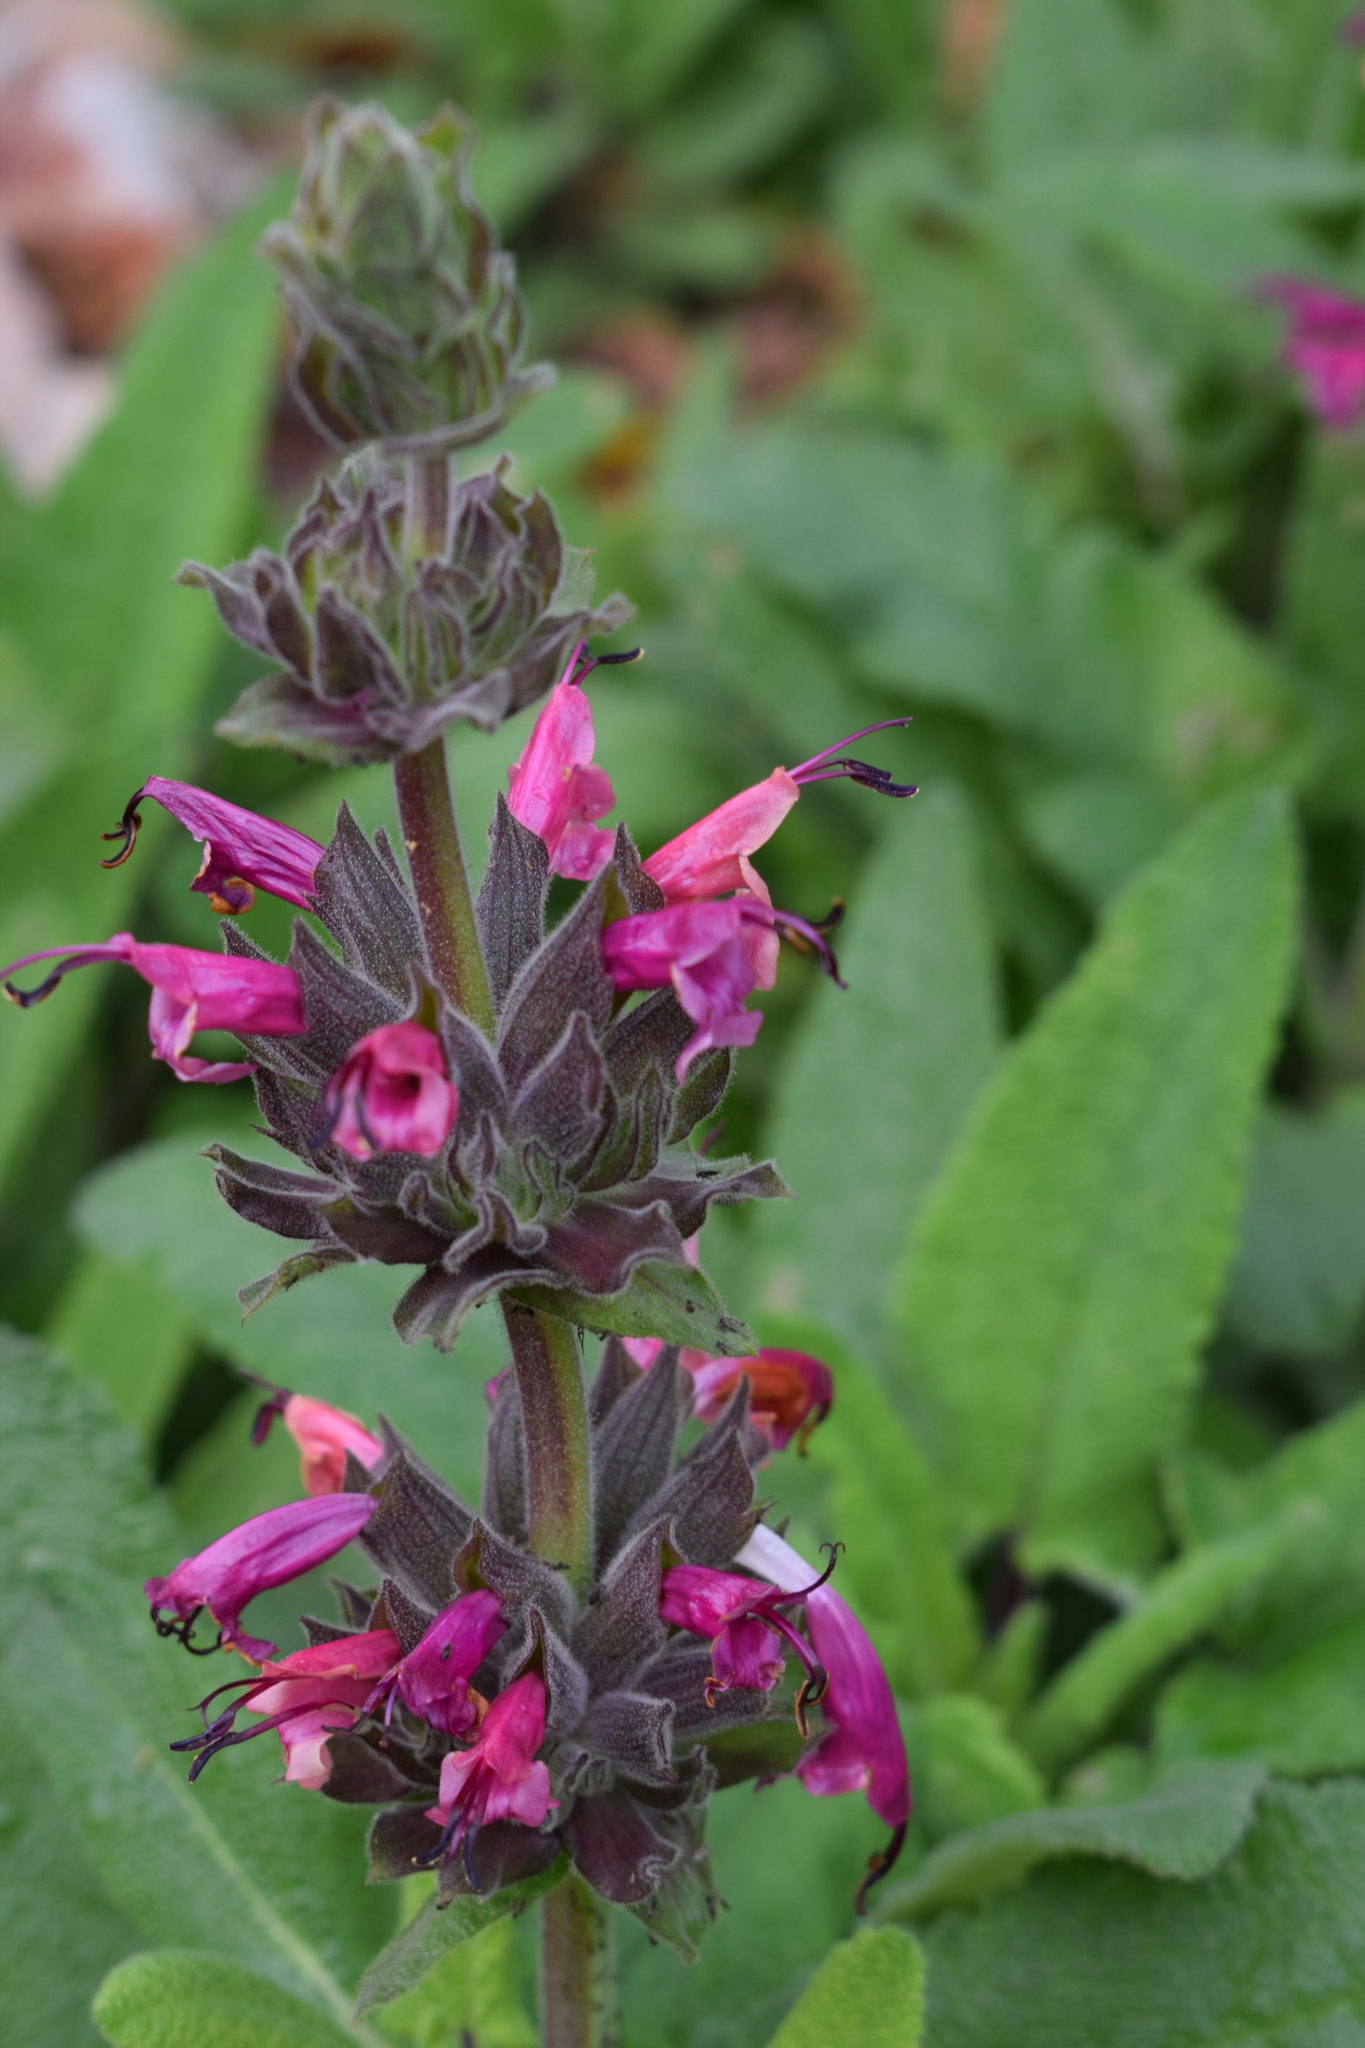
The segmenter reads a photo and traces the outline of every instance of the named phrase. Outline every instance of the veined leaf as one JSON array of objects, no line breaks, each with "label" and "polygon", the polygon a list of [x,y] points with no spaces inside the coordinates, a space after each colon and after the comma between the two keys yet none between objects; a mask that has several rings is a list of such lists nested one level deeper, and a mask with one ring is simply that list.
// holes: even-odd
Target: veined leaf
[{"label": "veined leaf", "polygon": [[114,1969],[101,1986],[94,2003],[94,2018],[111,2048],[346,2048],[354,2039],[349,2030],[333,2024],[274,1983],[238,1965],[211,1954],[169,1949],[133,1955]]},{"label": "veined leaf", "polygon": [[831,1951],[770,2042],[769,2048],[828,2048],[832,2041],[856,2041],[860,2048],[918,2048],[924,2016],[924,1961],[917,1944],[898,1930],[881,1928],[860,1932]]},{"label": "veined leaf", "polygon": [[1232,1244],[1255,1101],[1288,971],[1293,865],[1285,812],[1274,796],[1229,798],[1202,816],[1118,900],[1091,952],[996,1072],[920,1215],[895,1292],[903,1380],[964,1544],[1014,1529],[1030,1571],[1066,1568],[1129,1588],[1159,1549],[1154,1463],[1179,1435]]}]

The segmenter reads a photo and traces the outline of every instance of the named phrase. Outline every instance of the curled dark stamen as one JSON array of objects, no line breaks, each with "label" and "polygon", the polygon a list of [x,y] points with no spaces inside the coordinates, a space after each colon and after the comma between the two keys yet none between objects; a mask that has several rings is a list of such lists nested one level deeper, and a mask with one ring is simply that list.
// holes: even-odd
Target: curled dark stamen
[{"label": "curled dark stamen", "polygon": [[4,991],[9,1000],[22,1009],[26,1009],[40,1003],[52,994],[71,967],[79,963],[74,961],[63,963],[50,973],[45,980],[32,990],[26,991],[20,989],[11,982],[4,982]]},{"label": "curled dark stamen", "polygon": [[103,841],[120,841],[119,849],[114,855],[100,860],[100,866],[105,869],[114,869],[125,863],[133,852],[141,823],[139,807],[143,793],[140,789],[128,802],[119,825],[114,830],[101,834]]},{"label": "curled dark stamen", "polygon": [[419,1867],[430,1867],[442,1859],[461,1826],[462,1816],[457,1812],[442,1828],[436,1843],[432,1847],[413,1858],[414,1864]]},{"label": "curled dark stamen", "polygon": [[907,1832],[907,1824],[903,1822],[895,1829],[887,1846],[869,1858],[867,1872],[858,1887],[855,1897],[855,1910],[860,1916],[866,1912],[866,1894],[889,1873],[901,1852]]},{"label": "curled dark stamen", "polygon": [[186,1650],[197,1657],[215,1654],[223,1645],[223,1634],[220,1627],[213,1642],[205,1646],[195,1645],[191,1639],[192,1630],[199,1614],[204,1611],[201,1607],[195,1609],[188,1617],[181,1619],[171,1619],[153,1612],[152,1617],[157,1635],[165,1639],[174,1638],[180,1640]]},{"label": "curled dark stamen", "polygon": [[630,650],[599,655],[591,657],[594,665],[624,665],[633,663],[642,657],[644,652],[642,646]]},{"label": "curled dark stamen", "polygon": [[829,1691],[830,1675],[823,1666],[816,1664],[810,1668],[797,1693],[794,1705],[796,1725],[803,1740],[808,1740],[810,1735],[808,1708],[822,1703]]}]

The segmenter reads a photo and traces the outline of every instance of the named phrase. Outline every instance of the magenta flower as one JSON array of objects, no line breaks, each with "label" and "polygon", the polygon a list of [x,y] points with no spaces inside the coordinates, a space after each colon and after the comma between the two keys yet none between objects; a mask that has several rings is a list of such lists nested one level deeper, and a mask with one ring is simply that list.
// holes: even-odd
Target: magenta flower
[{"label": "magenta flower", "polygon": [[[874,1813],[893,1831],[887,1848],[872,1858],[857,1901],[861,1912],[868,1888],[886,1874],[902,1847],[910,1810],[908,1767],[890,1682],[868,1636],[845,1601],[828,1584],[822,1583],[806,1592],[806,1619],[813,1647],[829,1683],[820,1703],[829,1728],[797,1766],[797,1773],[807,1790],[818,1797],[863,1790]],[[790,1545],[760,1523],[735,1561],[765,1574],[780,1587],[799,1588],[810,1578],[810,1567]]]},{"label": "magenta flower", "polygon": [[312,1497],[334,1494],[342,1489],[348,1451],[369,1471],[384,1457],[384,1445],[353,1415],[311,1397],[281,1390],[258,1410],[252,1430],[252,1443],[264,1443],[275,1417],[279,1416],[301,1451],[301,1478],[306,1494]]},{"label": "magenta flower", "polygon": [[190,888],[206,895],[217,914],[234,915],[251,909],[257,887],[307,910],[313,908],[316,869],[325,849],[306,835],[224,800],[194,786],[152,775],[128,802],[119,826],[103,838],[122,841],[118,852],[100,864],[108,869],[119,866],[131,856],[141,824],[139,805],[148,798],[158,803],[203,842],[204,860]]},{"label": "magenta flower", "polygon": [[406,1152],[429,1158],[440,1152],[450,1135],[458,1111],[459,1091],[448,1077],[442,1047],[434,1033],[419,1023],[410,1021],[380,1026],[359,1040],[328,1082],[323,1097],[325,1119],[321,1141],[330,1140],[354,1158],[364,1159],[375,1153]]},{"label": "magenta flower", "polygon": [[446,1754],[441,1766],[437,1804],[425,1811],[442,1829],[440,1840],[423,1860],[431,1863],[465,1845],[466,1869],[477,1831],[492,1820],[511,1820],[535,1829],[558,1802],[551,1798],[548,1766],[534,1758],[545,1732],[546,1697],[544,1681],[529,1671],[513,1681],[490,1704],[471,1748]]},{"label": "magenta flower", "polygon": [[[210,1694],[200,1706],[206,1724],[201,1734],[169,1745],[175,1751],[195,1753],[189,1776],[192,1783],[213,1755],[274,1729],[279,1733],[286,1755],[286,1779],[310,1790],[322,1789],[331,1775],[330,1735],[350,1729],[365,1714],[375,1679],[393,1666],[401,1648],[390,1630],[382,1629],[312,1645],[277,1660],[267,1660],[258,1679],[231,1682]],[[213,1701],[234,1690],[240,1697],[209,1723],[206,1712]],[[235,1728],[236,1715],[244,1709],[265,1717],[243,1731]]]},{"label": "magenta flower", "polygon": [[838,978],[832,952],[819,929],[742,894],[722,901],[681,902],[661,910],[628,915],[605,926],[602,941],[605,963],[619,992],[672,986],[683,1009],[698,1027],[676,1060],[676,1075],[681,1082],[693,1060],[712,1047],[752,1045],[762,1022],[761,1015],[745,1010],[748,994],[760,984],[761,966],[748,939],[756,929],[775,946],[778,936],[787,935],[816,950],[827,970]]},{"label": "magenta flower", "polygon": [[288,1582],[337,1554],[364,1526],[377,1503],[367,1494],[341,1494],[282,1505],[250,1520],[176,1566],[169,1575],[150,1579],[144,1587],[159,1635],[179,1637],[189,1649],[193,1624],[203,1609],[219,1629],[219,1641],[236,1645],[256,1663],[270,1656],[272,1644],[246,1635],[240,1627],[241,1612],[257,1594]]},{"label": "magenta flower", "polygon": [[[197,1029],[217,1029],[267,1036],[297,1035],[307,1029],[298,978],[292,969],[270,962],[167,944],[138,942],[128,933],[118,933],[105,942],[47,949],[22,958],[0,972],[6,995],[24,1009],[47,998],[66,974],[74,969],[114,959],[130,965],[153,989],[148,1023],[154,1057],[167,1063],[181,1080],[220,1083],[242,1078],[255,1071],[251,1062],[210,1062],[188,1054],[186,1048]],[[16,990],[7,976],[40,961],[56,959],[60,963],[36,989]]]},{"label": "magenta flower", "polygon": [[463,1738],[476,1728],[482,1701],[471,1689],[470,1679],[507,1628],[497,1596],[484,1588],[458,1597],[437,1615],[413,1650],[401,1659],[369,1698],[372,1711],[378,1698],[387,1695],[386,1720],[391,1717],[395,1697],[421,1721],[452,1737]]},{"label": "magenta flower", "polygon": [[663,1621],[713,1641],[712,1671],[705,1684],[706,1704],[713,1705],[717,1696],[736,1687],[771,1691],[785,1668],[784,1641],[797,1655],[807,1674],[797,1700],[797,1717],[804,1733],[806,1704],[822,1698],[825,1680],[815,1654],[780,1608],[804,1602],[823,1582],[823,1578],[786,1592],[761,1579],[684,1564],[662,1572],[660,1611]]},{"label": "magenta flower", "polygon": [[1280,305],[1289,315],[1289,328],[1282,350],[1283,364],[1301,378],[1308,405],[1327,429],[1340,432],[1354,425],[1365,408],[1365,303],[1314,283],[1292,278],[1273,278],[1258,286],[1260,296]]},{"label": "magenta flower", "polygon": [[1365,9],[1356,8],[1352,10],[1340,23],[1338,29],[1338,40],[1348,46],[1356,46],[1365,44]]},{"label": "magenta flower", "polygon": [[595,878],[610,859],[615,833],[592,823],[610,810],[616,798],[607,772],[592,762],[595,738],[591,707],[581,684],[595,666],[636,659],[635,653],[590,659],[582,642],[574,650],[560,680],[551,691],[519,759],[508,771],[510,811],[546,843],[551,872],[579,881]]}]

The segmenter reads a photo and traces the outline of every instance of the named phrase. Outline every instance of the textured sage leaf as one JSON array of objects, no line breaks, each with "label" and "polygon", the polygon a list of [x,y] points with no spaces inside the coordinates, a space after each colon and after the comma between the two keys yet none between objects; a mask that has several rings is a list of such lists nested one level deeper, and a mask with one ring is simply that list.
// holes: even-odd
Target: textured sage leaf
[{"label": "textured sage leaf", "polygon": [[28,1731],[74,1832],[112,1901],[153,1942],[213,1949],[275,1975],[344,2026],[351,2015],[347,1988],[388,1931],[390,1907],[363,1883],[363,1815],[274,1782],[279,1762],[264,1740],[222,1758],[193,1787],[167,1744],[192,1726],[195,1702],[222,1678],[219,1659],[197,1662],[154,1635],[141,1584],[185,1555],[185,1542],[145,1482],[140,1446],[97,1390],[23,1339],[6,1338],[0,1364],[0,1495],[7,1507],[0,1552],[0,1634],[5,1682],[30,1694],[34,1673],[42,1672],[43,1712],[28,1717]]},{"label": "textured sage leaf", "polygon": [[698,1268],[671,1265],[660,1260],[646,1260],[636,1267],[626,1288],[614,1296],[579,1294],[572,1289],[528,1286],[514,1290],[513,1297],[531,1307],[543,1309],[601,1335],[658,1336],[667,1343],[690,1346],[716,1356],[749,1355],[756,1349],[746,1325],[728,1314],[708,1277]]},{"label": "textured sage leaf", "polygon": [[357,1994],[356,2011],[358,2018],[414,1989],[454,1946],[470,1940],[507,1915],[521,1912],[563,1877],[563,1860],[544,1872],[485,1897],[457,1897],[441,1910],[430,1899],[413,1919],[392,1938],[364,1971]]},{"label": "textured sage leaf", "polygon": [[779,1080],[764,1138],[798,1200],[768,1204],[745,1219],[745,1266],[758,1303],[816,1317],[863,1352],[886,1345],[875,1312],[917,1206],[996,1058],[999,1030],[991,944],[977,879],[971,820],[956,793],[944,786],[889,809],[878,846],[850,889],[847,934],[838,947],[846,992],[825,981],[811,991]]},{"label": "textured sage leaf", "polygon": [[0,1750],[0,1922],[4,1928],[4,2029],[15,2048],[94,2048],[97,2036],[89,2015],[90,1999],[105,1971],[124,1955],[141,1946],[141,1933],[107,1897],[79,1844],[57,1787],[48,1782],[39,1756],[21,1733],[33,1694],[4,1688],[0,1696],[6,1731]]},{"label": "textured sage leaf", "polygon": [[832,1949],[771,2040],[768,2048],[828,2048],[833,2041],[856,2041],[860,2048],[916,2048],[921,2039],[924,2013],[924,1958],[916,1942],[895,1928],[864,1930]]},{"label": "textured sage leaf", "polygon": [[[913,1699],[963,1685],[980,1654],[980,1630],[971,1593],[952,1553],[949,1515],[935,1473],[881,1385],[856,1354],[830,1337],[816,1322],[764,1318],[763,1341],[819,1357],[832,1368],[836,1391],[834,1411],[813,1435],[808,1454],[814,1473],[830,1477],[829,1524],[846,1546],[839,1565],[840,1584],[874,1636],[897,1691]],[[913,1570],[888,1570],[887,1558],[914,1559]]]},{"label": "textured sage leaf", "polygon": [[1365,1206],[1358,1197],[1365,1180],[1365,1087],[1342,1090],[1314,1115],[1272,1105],[1257,1131],[1238,1257],[1231,1276],[1227,1309],[1231,1322],[1260,1349],[1297,1355],[1335,1352],[1348,1343],[1365,1307]]},{"label": "textured sage leaf", "polygon": [[964,1544],[1011,1528],[1031,1571],[1068,1568],[1128,1587],[1152,1562],[1161,1541],[1154,1494],[1154,1464],[1180,1434],[1230,1251],[1255,1100],[1288,973],[1293,867],[1286,817],[1276,797],[1231,797],[1201,816],[1117,901],[1086,959],[996,1071],[921,1211],[895,1291],[902,1377]]},{"label": "textured sage leaf", "polygon": [[910,1710],[905,1721],[905,1738],[915,1796],[915,1822],[930,1843],[1043,1807],[1048,1794],[1038,1767],[1006,1735],[997,1713],[984,1701],[967,1694],[942,1693]]},{"label": "textured sage leaf", "polygon": [[1127,1612],[1099,1632],[1057,1675],[1022,1721],[1017,1732],[1022,1746],[1050,1772],[1069,1763],[1102,1734],[1136,1690],[1176,1653],[1210,1630],[1224,1610],[1249,1586],[1264,1578],[1301,1538],[1307,1521],[1301,1513],[1291,1512],[1266,1525],[1194,1550],[1156,1576]]},{"label": "textured sage leaf", "polygon": [[1343,2048],[1359,2042],[1365,1995],[1365,1785],[1341,1781],[1315,1788],[1270,1786],[1262,1796],[1256,1822],[1234,1855],[1202,1882],[1174,1884],[1135,1870],[1073,1860],[1041,1870],[973,1915],[951,1914],[923,1933],[930,1992],[929,2048],[1175,2048]]},{"label": "textured sage leaf", "polygon": [[218,1956],[191,1951],[167,1949],[140,1953],[119,1964],[102,1983],[94,2003],[94,2018],[110,2048],[341,2048],[355,2039],[348,2031],[334,2025],[274,1983]]},{"label": "textured sage leaf", "polygon": [[104,1386],[121,1417],[148,1432],[155,1432],[190,1362],[195,1336],[190,1320],[147,1270],[146,1261],[120,1265],[90,1250],[79,1259],[45,1334],[57,1352]]},{"label": "textured sage leaf", "polygon": [[519,1951],[534,1946],[538,1935],[535,1913],[523,1929],[509,1916],[491,1922],[482,1932],[449,1948],[414,1988],[386,2006],[381,2024],[384,2037],[417,2048],[442,2048],[443,2043],[469,2038],[480,2048],[539,2048],[540,2034],[528,2007]]},{"label": "textured sage leaf", "polygon": [[1265,1783],[1266,1767],[1257,1761],[1204,1763],[1168,1768],[1138,1800],[1119,1806],[1056,1807],[1004,1817],[943,1842],[931,1852],[910,1881],[883,1898],[879,1911],[893,1917],[918,1918],[956,1906],[975,1906],[991,1894],[1022,1879],[1036,1864],[1063,1856],[1090,1856],[1132,1863],[1158,1877],[1188,1881],[1205,1877],[1230,1855],[1251,1824],[1255,1802]]},{"label": "textured sage leaf", "polygon": [[[145,873],[138,863],[101,873],[99,835],[117,820],[129,795],[152,770],[172,776],[188,766],[188,735],[222,633],[208,602],[172,581],[186,554],[227,560],[238,547],[255,488],[252,463],[274,365],[276,302],[268,273],[251,255],[252,244],[279,195],[253,206],[217,243],[173,274],[124,359],[116,409],[48,501],[18,524],[3,567],[7,622],[63,741],[57,774],[41,779],[0,830],[0,863],[25,884],[8,888],[0,930],[2,960],[54,944],[100,939],[128,923]],[[0,1045],[0,1165],[5,1165],[48,1110],[74,1048],[98,1001],[102,970],[73,977],[53,1004],[27,1018],[8,1017]]]},{"label": "textured sage leaf", "polygon": [[1303,1642],[1267,1655],[1211,1656],[1195,1661],[1164,1690],[1158,1710],[1157,1735],[1160,1752],[1173,1757],[1258,1757],[1283,1775],[1310,1777],[1365,1768],[1365,1611],[1359,1611],[1318,1629]]}]

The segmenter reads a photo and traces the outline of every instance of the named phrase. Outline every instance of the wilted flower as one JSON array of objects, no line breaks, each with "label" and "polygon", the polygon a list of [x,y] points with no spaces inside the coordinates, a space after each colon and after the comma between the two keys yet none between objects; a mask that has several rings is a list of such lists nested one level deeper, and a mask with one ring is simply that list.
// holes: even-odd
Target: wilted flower
[{"label": "wilted flower", "polygon": [[145,1590],[159,1635],[177,1635],[189,1649],[194,1621],[205,1610],[219,1630],[219,1639],[238,1646],[252,1661],[261,1662],[271,1654],[272,1644],[246,1635],[240,1627],[240,1614],[256,1595],[293,1580],[338,1553],[365,1526],[376,1504],[368,1494],[340,1494],[287,1504],[270,1510],[233,1529],[200,1552],[177,1565],[169,1575],[147,1580]]},{"label": "wilted flower", "polygon": [[[132,966],[153,989],[148,1021],[154,1056],[168,1064],[181,1080],[220,1083],[241,1079],[255,1071],[252,1062],[210,1062],[186,1052],[190,1039],[199,1029],[219,1029],[265,1037],[299,1035],[307,1029],[297,975],[289,968],[264,960],[220,955],[172,944],[143,943],[121,932],[105,942],[47,949],[21,958],[0,972],[7,997],[25,1009],[47,998],[70,970],[115,959]],[[60,963],[35,990],[20,991],[7,977],[37,962],[56,959]]]},{"label": "wilted flower", "polygon": [[833,1399],[833,1380],[829,1368],[816,1358],[795,1350],[764,1347],[752,1358],[701,1358],[694,1365],[685,1357],[691,1371],[694,1389],[694,1412],[702,1421],[713,1422],[724,1412],[741,1378],[748,1381],[751,1419],[768,1434],[774,1451],[784,1450],[794,1439],[802,1449],[811,1432],[829,1413]]},{"label": "wilted flower", "polygon": [[324,1125],[318,1141],[329,1141],[359,1160],[378,1153],[405,1152],[431,1158],[443,1149],[454,1125],[459,1105],[459,1091],[448,1078],[440,1040],[421,1023],[407,1021],[381,1026],[360,1039],[330,1079],[323,1094]]},{"label": "wilted flower", "polygon": [[120,825],[102,837],[121,841],[119,852],[100,863],[107,868],[118,867],[130,857],[141,825],[140,805],[149,799],[158,803],[203,842],[204,860],[190,887],[208,897],[212,909],[222,915],[236,915],[251,908],[257,887],[307,910],[314,906],[316,869],[325,849],[306,835],[190,785],[153,775],[128,801]]}]

